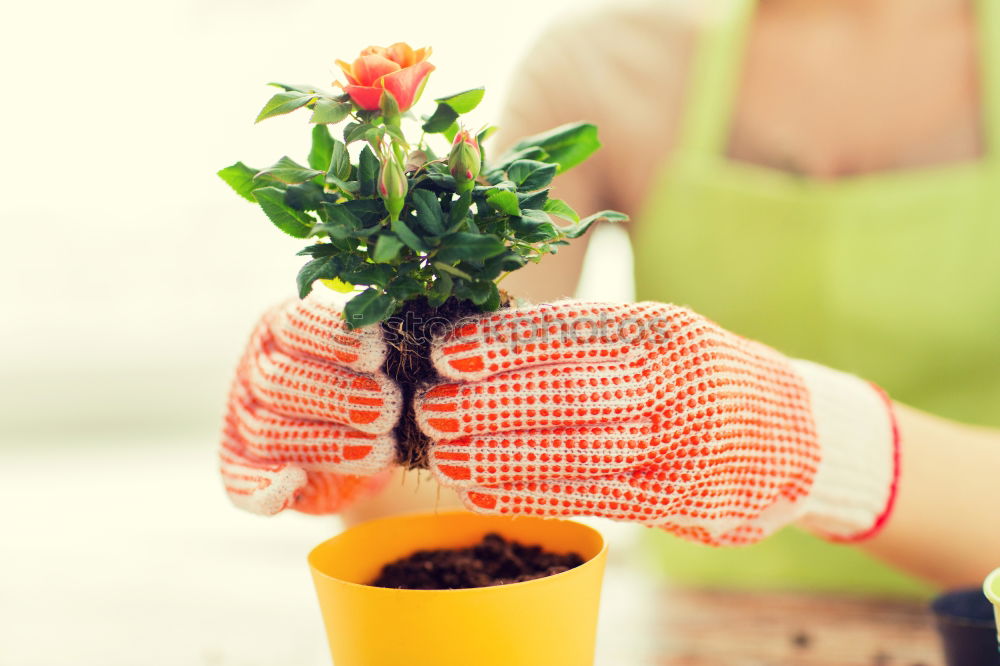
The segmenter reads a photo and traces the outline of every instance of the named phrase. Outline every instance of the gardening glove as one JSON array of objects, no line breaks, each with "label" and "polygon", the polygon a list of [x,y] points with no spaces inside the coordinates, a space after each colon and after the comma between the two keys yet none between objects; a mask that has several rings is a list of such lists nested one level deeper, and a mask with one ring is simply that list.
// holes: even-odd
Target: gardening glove
[{"label": "gardening glove", "polygon": [[398,420],[402,403],[399,388],[380,371],[387,352],[379,326],[349,330],[333,300],[334,292],[318,284],[305,299],[287,303],[266,314],[256,328],[236,372],[227,407],[220,454],[222,476],[229,496],[238,507],[268,516],[289,507],[308,513],[326,513],[339,510],[352,500],[384,483],[394,458],[395,442],[392,431]]},{"label": "gardening glove", "polygon": [[419,425],[432,439],[430,466],[440,483],[459,489],[468,508],[481,512],[561,516],[587,514],[659,526],[682,537],[713,545],[751,544],[795,519],[832,540],[854,540],[870,535],[886,520],[895,493],[898,447],[891,404],[878,388],[853,376],[808,362],[788,359],[767,346],[737,336],[693,312],[677,306],[649,302],[625,305],[569,301],[491,313],[468,319],[433,341],[431,358],[439,374],[452,382],[420,391],[414,404]]}]

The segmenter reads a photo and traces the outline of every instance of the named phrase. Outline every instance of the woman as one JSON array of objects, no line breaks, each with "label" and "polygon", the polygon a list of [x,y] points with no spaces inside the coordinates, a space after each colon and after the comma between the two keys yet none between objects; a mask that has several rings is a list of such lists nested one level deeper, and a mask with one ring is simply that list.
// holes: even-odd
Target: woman
[{"label": "woman", "polygon": [[[1000,494],[991,476],[1000,466],[1000,211],[1000,9],[991,0],[741,0],[715,4],[711,14],[653,4],[605,12],[553,29],[525,61],[513,90],[504,129],[511,138],[584,117],[600,125],[605,149],[557,182],[558,195],[582,210],[616,208],[632,215],[638,297],[650,306],[541,306],[521,314],[558,327],[578,317],[639,322],[654,336],[622,341],[622,326],[583,341],[574,353],[595,356],[580,366],[561,356],[558,390],[535,383],[499,406],[473,397],[501,390],[505,372],[545,372],[536,347],[496,348],[483,344],[452,368],[454,339],[437,342],[437,365],[453,383],[432,388],[418,403],[424,429],[436,440],[434,474],[476,510],[555,514],[591,513],[656,525],[700,544],[753,544],[741,549],[710,549],[670,539],[663,558],[692,577],[732,574],[789,583],[787,563],[807,561],[812,585],[916,591],[928,589],[862,554],[862,550],[926,581],[944,585],[975,583],[1000,562],[1000,531],[994,513]],[[393,414],[394,388],[377,375],[380,340],[346,335],[328,380],[367,388],[308,416],[351,426],[308,437],[355,438],[352,458],[321,469],[275,451],[288,432],[302,433],[303,424],[275,415],[312,325],[336,326],[336,312],[315,298],[266,319],[242,366],[224,454],[224,472],[239,501],[256,510],[324,510],[342,506],[361,482],[328,471],[366,476],[385,468],[391,447],[386,430],[350,405],[380,402],[379,415]],[[539,304],[564,298],[575,288],[584,249],[580,243],[504,282],[508,290]],[[545,403],[547,424],[528,423],[510,404],[519,397]],[[267,477],[267,492],[254,493],[232,480]],[[623,390],[584,394],[572,388],[620,383]],[[793,522],[826,539],[788,530],[764,537]],[[484,320],[482,325],[516,328],[518,322]],[[506,354],[506,367],[490,368],[496,354]],[[824,541],[857,541],[858,551]],[[581,455],[605,446],[615,455]]]}]

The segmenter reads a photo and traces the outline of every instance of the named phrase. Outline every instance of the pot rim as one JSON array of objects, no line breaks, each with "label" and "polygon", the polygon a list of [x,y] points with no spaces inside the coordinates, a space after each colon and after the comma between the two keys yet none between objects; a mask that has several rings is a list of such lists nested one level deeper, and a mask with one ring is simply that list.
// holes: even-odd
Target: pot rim
[{"label": "pot rim", "polygon": [[[461,510],[433,512],[422,511],[392,515],[363,522],[346,529],[312,548],[307,557],[308,563],[314,574],[342,585],[365,589],[374,594],[474,594],[489,594],[502,593],[508,589],[515,588],[519,589],[526,585],[537,585],[572,574],[586,567],[598,566],[608,551],[608,543],[599,530],[575,520],[561,518],[517,515],[504,516],[491,514],[483,515]],[[598,551],[578,566],[563,572],[531,580],[492,586],[454,589],[413,589],[387,588],[349,581],[327,573],[316,565],[319,550],[331,542],[356,529],[377,523],[408,519],[457,516],[458,515],[492,519],[507,518],[514,520],[548,521],[574,525],[598,537],[600,545]]]}]

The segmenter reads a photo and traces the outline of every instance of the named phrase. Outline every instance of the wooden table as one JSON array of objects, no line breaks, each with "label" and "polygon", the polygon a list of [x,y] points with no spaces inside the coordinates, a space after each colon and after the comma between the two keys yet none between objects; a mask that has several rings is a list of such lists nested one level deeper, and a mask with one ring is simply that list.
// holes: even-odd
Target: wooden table
[{"label": "wooden table", "polygon": [[687,589],[651,585],[640,576],[614,567],[609,569],[599,633],[598,666],[853,666],[942,666],[944,662],[932,618],[924,604],[820,595]]},{"label": "wooden table", "polygon": [[686,666],[717,664],[794,664],[824,666],[853,664],[923,666],[942,663],[937,636],[928,613],[921,605],[900,602],[866,601],[800,595],[696,591],[664,591],[662,607],[655,622],[657,628],[656,664]]},{"label": "wooden table", "polygon": [[[16,510],[7,511],[0,548],[0,662],[4,666],[178,666],[330,666],[328,649],[304,557],[310,547],[334,533],[334,520],[289,513],[267,520],[230,508],[216,476],[214,453],[201,437],[188,440],[165,437],[163,441],[80,444],[71,448],[0,447],[0,469],[4,469],[6,496],[15,499]],[[612,543],[603,596],[595,666],[891,666],[943,666],[929,616],[921,605],[797,595],[679,590],[665,586],[633,560],[639,528],[605,522],[599,526]]]}]

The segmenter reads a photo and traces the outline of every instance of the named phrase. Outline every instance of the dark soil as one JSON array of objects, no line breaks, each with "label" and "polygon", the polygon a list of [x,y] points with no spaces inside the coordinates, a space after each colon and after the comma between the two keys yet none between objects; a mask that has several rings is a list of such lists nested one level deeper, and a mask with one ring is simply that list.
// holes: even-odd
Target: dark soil
[{"label": "dark soil", "polygon": [[[402,388],[403,408],[400,420],[394,431],[397,444],[397,463],[407,469],[428,469],[428,453],[431,441],[418,427],[413,409],[414,393],[422,386],[443,381],[431,364],[429,351],[432,336],[442,333],[463,317],[480,314],[479,308],[469,301],[461,301],[451,298],[437,308],[432,308],[424,297],[406,303],[400,311],[381,324],[388,346],[388,354],[383,367],[384,372]],[[502,307],[509,307],[510,298],[501,291]]]},{"label": "dark soil", "polygon": [[545,551],[539,546],[527,546],[515,541],[509,541],[499,534],[489,533],[477,544],[468,548],[456,549],[421,550],[384,566],[380,574],[370,585],[380,587],[406,589],[458,589],[493,586],[526,581],[558,574],[583,564],[583,558],[577,553],[558,554]]}]

